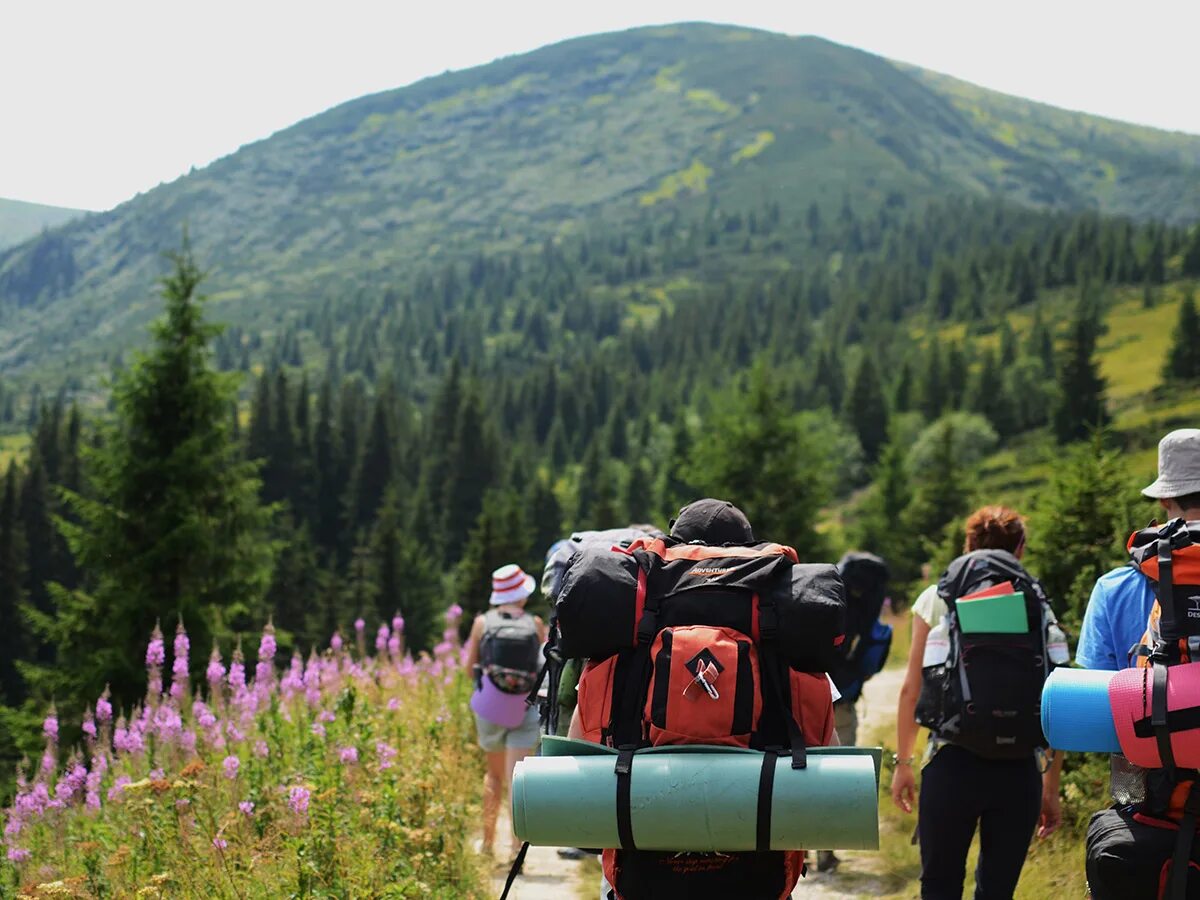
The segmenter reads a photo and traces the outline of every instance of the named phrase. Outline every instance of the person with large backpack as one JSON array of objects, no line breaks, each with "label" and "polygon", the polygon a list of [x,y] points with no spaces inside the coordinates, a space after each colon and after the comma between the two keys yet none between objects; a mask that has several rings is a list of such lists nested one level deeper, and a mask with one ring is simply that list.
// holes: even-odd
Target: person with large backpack
[{"label": "person with large backpack", "polygon": [[[706,499],[687,505],[674,520],[670,537],[638,541],[623,551],[582,551],[569,568],[556,607],[563,656],[587,658],[569,734],[618,749],[616,792],[636,767],[638,749],[677,744],[714,744],[763,750],[765,773],[773,773],[776,757],[788,758],[793,767],[805,766],[805,747],[834,744],[832,683],[826,674],[844,637],[844,601],[840,579],[833,565],[799,565],[793,548],[756,541],[746,516],[728,501]],[[604,850],[605,900],[683,900],[782,900],[789,896],[803,870],[803,851],[770,851],[769,780],[765,794],[760,793],[759,852],[678,853],[637,849],[628,808],[617,805],[622,847]]]},{"label": "person with large backpack", "polygon": [[[1100,579],[1086,613],[1079,654],[1087,636],[1089,655],[1102,668],[1122,669],[1127,658],[1140,672],[1118,672],[1108,690],[1116,722],[1134,721],[1131,730],[1118,732],[1123,754],[1114,757],[1112,791],[1116,806],[1092,816],[1086,843],[1086,872],[1094,900],[1146,900],[1200,898],[1200,842],[1195,836],[1200,815],[1200,760],[1196,739],[1200,689],[1192,678],[1200,651],[1200,429],[1180,429],[1167,434],[1159,444],[1158,478],[1141,493],[1158,501],[1170,519],[1165,525],[1149,527],[1132,535],[1128,544],[1131,564]],[[1143,639],[1127,651],[1122,646],[1146,593],[1152,598]],[[1105,652],[1113,633],[1119,643]]]},{"label": "person with large backpack", "polygon": [[1061,825],[1060,785],[1061,754],[1041,771],[1047,747],[1040,725],[1040,693],[1052,667],[1070,661],[1065,636],[1059,628],[1041,584],[1020,565],[1026,538],[1023,518],[1008,508],[987,505],[967,518],[964,554],[951,563],[937,584],[924,590],[913,606],[913,640],[898,707],[895,767],[891,790],[894,803],[907,814],[913,811],[916,789],[913,765],[918,723],[931,730],[922,775],[917,828],[921,854],[921,897],[925,900],[961,900],[968,850],[978,827],[981,849],[975,875],[975,900],[1002,900],[1013,896],[1034,831],[1045,837]]},{"label": "person with large backpack", "polygon": [[[475,619],[467,642],[467,668],[475,674],[476,688],[470,702],[475,716],[478,742],[485,752],[487,764],[483,805],[483,834],[481,852],[487,855],[493,854],[497,818],[515,763],[533,752],[539,740],[539,718],[537,709],[527,704],[527,697],[537,680],[542,646],[546,639],[546,628],[541,619],[524,610],[528,598],[535,591],[536,581],[516,564],[509,564],[494,571],[488,611]],[[514,855],[521,845],[513,838]]]},{"label": "person with large backpack", "polygon": [[[836,565],[845,589],[847,608],[846,638],[841,649],[839,662],[830,673],[840,695],[834,704],[835,726],[839,744],[850,747],[857,743],[858,716],[856,706],[866,682],[881,671],[888,658],[892,639],[892,627],[879,620],[888,591],[890,574],[886,562],[879,556],[865,552],[847,552]],[[841,862],[832,850],[820,850],[817,856],[818,872],[835,871]]]}]

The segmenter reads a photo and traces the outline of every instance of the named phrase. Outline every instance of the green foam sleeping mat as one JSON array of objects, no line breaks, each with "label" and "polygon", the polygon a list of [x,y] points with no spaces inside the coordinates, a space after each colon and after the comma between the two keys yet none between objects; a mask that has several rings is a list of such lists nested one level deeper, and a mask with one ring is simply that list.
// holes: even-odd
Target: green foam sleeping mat
[{"label": "green foam sleeping mat", "polygon": [[[758,791],[764,755],[754,750],[689,745],[645,749],[635,755],[631,777],[631,814],[634,842],[639,849],[703,852],[756,850]],[[513,829],[519,839],[541,846],[619,847],[616,801],[615,749],[585,742],[551,737],[543,739],[542,755],[521,760],[514,770],[511,793]],[[878,782],[881,750],[869,748],[809,748],[806,769],[792,770],[790,756],[777,757],[771,808],[771,850],[790,850],[818,847],[830,849],[878,849]]]}]

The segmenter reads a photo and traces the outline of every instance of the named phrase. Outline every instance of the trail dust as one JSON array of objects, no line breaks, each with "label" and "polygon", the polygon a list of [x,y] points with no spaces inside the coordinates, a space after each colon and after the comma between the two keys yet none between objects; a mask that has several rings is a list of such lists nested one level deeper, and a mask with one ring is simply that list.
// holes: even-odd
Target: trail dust
[{"label": "trail dust", "polygon": [[[798,884],[794,892],[796,900],[812,898],[870,898],[893,895],[897,889],[895,878],[884,873],[877,853],[872,851],[840,851],[841,864],[835,873],[817,873],[815,867],[815,852],[810,854],[810,873]],[[562,900],[583,896],[583,879],[596,880],[596,895],[599,887],[595,866],[559,858],[555,847],[531,847],[521,876],[517,879],[509,896],[511,900]],[[904,676],[904,668],[887,668],[866,683],[859,707],[859,737],[863,742],[894,722],[897,699]],[[509,866],[498,863],[493,874],[493,898],[501,895]],[[497,846],[503,846],[509,827],[508,803],[504,803],[497,832]]]}]

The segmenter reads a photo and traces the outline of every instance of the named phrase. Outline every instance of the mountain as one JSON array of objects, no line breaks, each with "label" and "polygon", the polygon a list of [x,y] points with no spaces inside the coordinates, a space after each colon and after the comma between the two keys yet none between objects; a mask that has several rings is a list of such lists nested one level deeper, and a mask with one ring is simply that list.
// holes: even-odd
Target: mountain
[{"label": "mountain", "polygon": [[44,229],[52,228],[84,215],[84,211],[80,210],[30,203],[22,201],[0,198],[0,251],[29,239]]},{"label": "mountain", "polygon": [[1177,223],[1200,219],[1200,138],[1117,123],[1007,97],[814,37],[791,37],[741,28],[687,24],[577,39],[342,104],[104,213],[78,220],[0,255],[0,372],[23,376],[31,372],[92,370],[138,336],[140,327],[157,308],[151,291],[165,252],[177,246],[185,226],[211,275],[208,285],[221,318],[266,335],[284,330],[291,314],[316,300],[338,300],[412,280],[419,271],[478,254],[535,251],[547,239],[603,228],[629,234],[713,207],[736,211],[771,203],[795,220],[813,203],[829,216],[846,203],[865,210],[904,200],[918,203],[950,194],[991,194],[1032,206],[1100,211]]}]

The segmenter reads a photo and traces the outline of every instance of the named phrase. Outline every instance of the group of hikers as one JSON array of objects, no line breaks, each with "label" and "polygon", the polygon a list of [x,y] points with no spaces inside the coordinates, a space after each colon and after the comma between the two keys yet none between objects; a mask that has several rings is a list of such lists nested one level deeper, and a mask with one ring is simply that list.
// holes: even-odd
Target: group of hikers
[{"label": "group of hikers", "polygon": [[[730,501],[702,498],[682,508],[666,534],[647,524],[575,534],[549,548],[540,588],[552,611],[549,626],[524,608],[539,586],[515,563],[494,571],[488,611],[473,622],[467,652],[477,685],[471,700],[480,745],[487,756],[482,852],[493,854],[498,813],[516,762],[533,753],[544,733],[605,745],[615,751],[614,786],[619,846],[600,849],[563,847],[564,859],[603,853],[602,900],[687,897],[787,900],[807,867],[804,851],[770,849],[771,787],[777,765],[804,768],[807,748],[857,745],[857,704],[865,682],[884,668],[893,635],[880,613],[888,603],[888,564],[870,553],[847,553],[836,566],[800,563],[790,546],[759,541],[747,517]],[[922,899],[962,898],[969,849],[978,830],[975,900],[1013,897],[1033,836],[1046,837],[1060,827],[1062,754],[1049,747],[1042,729],[1040,697],[1053,669],[1070,665],[1068,642],[1041,582],[1021,565],[1028,538],[1024,517],[1010,508],[988,504],[965,519],[963,551],[912,603],[912,641],[898,701],[890,796],[900,811],[915,813]],[[1130,538],[1132,561],[1096,581],[1080,630],[1074,661],[1088,670],[1145,669],[1146,718],[1137,726],[1157,739],[1162,765],[1148,770],[1113,755],[1113,807],[1097,812],[1087,835],[1086,872],[1094,900],[1200,897],[1200,874],[1191,839],[1200,816],[1200,780],[1177,736],[1200,725],[1200,697],[1167,708],[1168,671],[1200,648],[1200,599],[1200,429],[1181,429],[1159,443],[1158,479],[1142,492],[1160,503],[1167,520]],[[640,749],[698,744],[762,751],[756,849],[705,853],[639,849],[629,799],[631,771]],[[840,862],[831,849],[816,852],[818,871],[832,871]],[[525,852],[513,836],[511,886]],[[916,751],[921,726],[929,731],[919,766]]]}]

